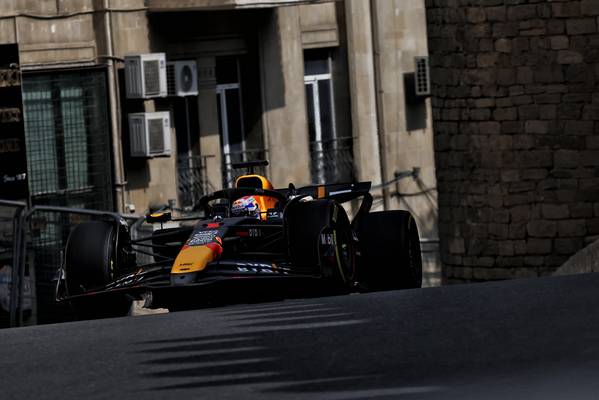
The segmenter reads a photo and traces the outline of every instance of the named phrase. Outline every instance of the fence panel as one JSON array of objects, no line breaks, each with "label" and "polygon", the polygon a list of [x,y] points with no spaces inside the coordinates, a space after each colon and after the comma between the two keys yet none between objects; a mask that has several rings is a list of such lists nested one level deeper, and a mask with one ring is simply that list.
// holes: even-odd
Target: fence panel
[{"label": "fence panel", "polygon": [[[0,328],[15,326],[61,322],[73,320],[75,316],[66,304],[56,302],[56,286],[59,269],[63,262],[64,250],[70,233],[80,224],[88,221],[101,219],[106,220],[119,215],[109,212],[50,206],[38,206],[28,209],[26,203],[0,200]],[[142,225],[138,217],[124,216],[130,225],[133,237],[139,236]]]},{"label": "fence panel", "polygon": [[33,315],[32,306],[34,294],[32,288],[29,274],[20,274],[23,249],[23,236],[22,225],[23,215],[26,205],[25,203],[0,200],[0,327],[16,326],[25,318],[28,323]]},{"label": "fence panel", "polygon": [[62,264],[63,250],[66,245],[69,233],[80,223],[92,219],[88,216],[70,215],[58,212],[46,211],[35,211],[29,216],[26,229],[27,245],[26,265],[35,272],[36,289],[38,306],[37,311],[38,323],[45,323],[60,322],[72,319],[70,311],[65,305],[56,303],[54,299],[58,267]]},{"label": "fence panel", "polygon": [[37,323],[52,323],[72,320],[74,316],[66,305],[55,302],[55,290],[58,277],[57,272],[63,261],[64,251],[70,233],[80,224],[88,221],[102,219],[106,220],[108,215],[113,213],[98,211],[46,206],[36,206],[27,214],[26,227],[26,236],[27,244],[26,265],[30,270],[34,271],[35,289],[37,296]]}]

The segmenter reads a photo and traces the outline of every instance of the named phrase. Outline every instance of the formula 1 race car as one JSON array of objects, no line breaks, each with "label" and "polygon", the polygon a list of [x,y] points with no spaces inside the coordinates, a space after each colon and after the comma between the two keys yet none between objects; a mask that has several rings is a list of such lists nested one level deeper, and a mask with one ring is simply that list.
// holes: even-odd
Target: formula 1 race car
[{"label": "formula 1 race car", "polygon": [[[145,298],[149,307],[166,307],[172,310],[230,301],[246,295],[272,293],[285,297],[412,288],[421,287],[422,267],[419,237],[415,220],[408,211],[369,212],[373,201],[370,182],[321,185],[295,188],[291,183],[287,189],[275,190],[265,177],[253,173],[253,167],[267,165],[266,160],[237,164],[236,168],[249,168],[251,173],[238,177],[233,188],[220,190],[202,197],[196,207],[204,215],[194,218],[174,218],[170,212],[159,212],[145,216],[145,222],[161,227],[145,237],[131,239],[128,223],[116,214],[108,214],[105,219],[81,223],[70,233],[57,285],[57,300],[70,302],[82,317],[118,316],[126,314],[133,299]],[[351,201],[357,211],[351,221],[341,204]],[[152,260],[141,265],[140,254]],[[166,223],[177,227],[162,227]]]}]

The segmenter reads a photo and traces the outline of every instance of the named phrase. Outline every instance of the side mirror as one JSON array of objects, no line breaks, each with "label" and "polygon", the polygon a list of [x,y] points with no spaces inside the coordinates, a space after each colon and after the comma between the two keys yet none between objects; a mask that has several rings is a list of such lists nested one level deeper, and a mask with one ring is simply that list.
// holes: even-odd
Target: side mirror
[{"label": "side mirror", "polygon": [[146,215],[145,220],[148,223],[162,223],[170,221],[172,216],[171,217],[171,212],[157,212],[150,214]]}]

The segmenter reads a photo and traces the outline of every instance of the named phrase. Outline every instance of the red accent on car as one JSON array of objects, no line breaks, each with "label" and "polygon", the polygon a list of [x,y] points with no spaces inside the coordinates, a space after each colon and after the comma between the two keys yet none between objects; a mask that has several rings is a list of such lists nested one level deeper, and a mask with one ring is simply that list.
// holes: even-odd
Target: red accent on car
[{"label": "red accent on car", "polygon": [[214,243],[209,243],[205,245],[205,246],[213,251],[215,255],[215,259],[221,256],[221,255],[223,251],[222,247],[219,243],[213,242]]}]

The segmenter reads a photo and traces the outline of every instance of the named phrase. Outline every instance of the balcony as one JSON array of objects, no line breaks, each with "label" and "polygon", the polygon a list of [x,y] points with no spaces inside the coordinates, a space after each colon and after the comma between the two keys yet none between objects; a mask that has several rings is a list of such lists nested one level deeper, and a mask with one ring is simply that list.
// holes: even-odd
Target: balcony
[{"label": "balcony", "polygon": [[240,9],[263,8],[269,8],[293,5],[311,4],[331,2],[336,0],[147,0],[148,12],[169,12],[182,11],[205,10]]},{"label": "balcony", "polygon": [[177,164],[177,182],[179,197],[179,202],[181,207],[190,207],[196,205],[199,198],[213,190],[208,183],[206,164],[206,159],[215,156],[190,156],[178,155]]},{"label": "balcony", "polygon": [[353,137],[340,137],[332,140],[314,141],[310,142],[311,168],[312,183],[316,184],[333,183],[345,183],[355,181],[353,152],[352,151]]}]

